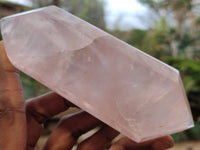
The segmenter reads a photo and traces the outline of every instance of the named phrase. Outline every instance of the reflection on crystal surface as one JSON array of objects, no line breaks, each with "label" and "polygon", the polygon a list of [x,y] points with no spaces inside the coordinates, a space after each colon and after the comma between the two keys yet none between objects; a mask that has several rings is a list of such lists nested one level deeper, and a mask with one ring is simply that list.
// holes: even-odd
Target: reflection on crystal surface
[{"label": "reflection on crystal surface", "polygon": [[80,107],[132,139],[139,142],[184,130],[193,126],[193,122],[190,110],[180,77],[179,72],[175,69],[136,49],[72,15],[57,7],[53,6],[5,18],[1,22],[1,28],[6,49],[9,58],[14,65],[19,69],[58,93]]}]

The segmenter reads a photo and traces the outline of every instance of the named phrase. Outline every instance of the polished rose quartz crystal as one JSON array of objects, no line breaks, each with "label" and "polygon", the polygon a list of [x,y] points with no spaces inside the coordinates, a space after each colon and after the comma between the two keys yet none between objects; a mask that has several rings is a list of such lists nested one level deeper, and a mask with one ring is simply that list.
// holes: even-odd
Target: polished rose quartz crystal
[{"label": "polished rose quartz crystal", "polygon": [[193,126],[193,122],[190,109],[188,103],[182,83],[179,72],[175,69],[129,45],[118,39],[55,6],[48,7],[15,15],[7,17],[1,20],[1,29],[7,54],[10,60],[17,68],[45,85],[78,106],[135,141],[139,142],[177,132],[187,129]]}]

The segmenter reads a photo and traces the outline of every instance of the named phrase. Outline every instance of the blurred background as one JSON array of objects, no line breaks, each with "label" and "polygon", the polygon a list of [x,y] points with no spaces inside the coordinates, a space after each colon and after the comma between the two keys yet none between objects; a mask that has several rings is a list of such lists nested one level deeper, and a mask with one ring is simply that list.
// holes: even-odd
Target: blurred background
[{"label": "blurred background", "polygon": [[[56,5],[87,21],[139,49],[180,70],[186,92],[190,103],[196,126],[190,130],[172,135],[177,143],[173,150],[179,149],[184,150],[199,150],[200,144],[200,128],[199,124],[200,118],[200,0],[121,0],[8,0],[0,0],[0,18],[5,16],[49,5]],[[27,99],[33,97],[46,93],[49,89],[22,73],[21,74],[22,82],[24,89],[25,96]],[[52,119],[47,121],[43,135],[44,138],[50,133],[56,123],[59,119],[61,115],[59,115]],[[39,142],[39,144],[45,141],[45,138]],[[0,34],[0,41],[2,38]]]}]

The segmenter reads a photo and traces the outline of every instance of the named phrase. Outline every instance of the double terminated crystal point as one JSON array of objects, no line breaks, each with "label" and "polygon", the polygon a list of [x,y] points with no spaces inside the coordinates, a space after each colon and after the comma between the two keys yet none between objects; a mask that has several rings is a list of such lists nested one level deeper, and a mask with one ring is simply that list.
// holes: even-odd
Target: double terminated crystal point
[{"label": "double terminated crystal point", "polygon": [[177,70],[134,48],[80,19],[54,6],[48,7],[4,18],[1,22],[1,28],[7,54],[11,62],[19,69],[58,93],[73,103],[101,120],[135,141],[139,142],[180,131],[189,128],[193,126],[193,121],[187,99],[182,84],[179,73]]}]

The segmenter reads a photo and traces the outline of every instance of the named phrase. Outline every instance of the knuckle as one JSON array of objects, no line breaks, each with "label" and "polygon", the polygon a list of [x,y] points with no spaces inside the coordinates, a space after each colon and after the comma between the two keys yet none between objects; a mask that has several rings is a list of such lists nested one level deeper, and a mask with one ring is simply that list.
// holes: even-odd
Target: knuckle
[{"label": "knuckle", "polygon": [[29,116],[33,117],[34,119],[35,120],[40,124],[44,123],[49,117],[45,115],[44,114],[39,112],[40,111],[36,111],[34,106],[33,106],[31,102],[27,102],[26,105],[26,109],[25,107],[26,111],[26,115]]},{"label": "knuckle", "polygon": [[76,127],[73,122],[72,123],[69,117],[65,118],[65,117],[60,120],[57,128],[62,128],[62,129],[66,135],[67,135],[69,139],[76,140],[77,140],[79,136],[83,134],[84,131],[81,129],[76,128]]},{"label": "knuckle", "polygon": [[10,99],[3,99],[5,100],[0,99],[0,119],[4,118],[5,117],[9,117],[7,118],[11,117],[16,113],[25,113],[24,109],[23,104],[14,105],[8,100]]},{"label": "knuckle", "polygon": [[4,118],[2,117],[7,113],[5,112],[9,109],[7,107],[2,105],[1,103],[0,105],[0,118]]}]

